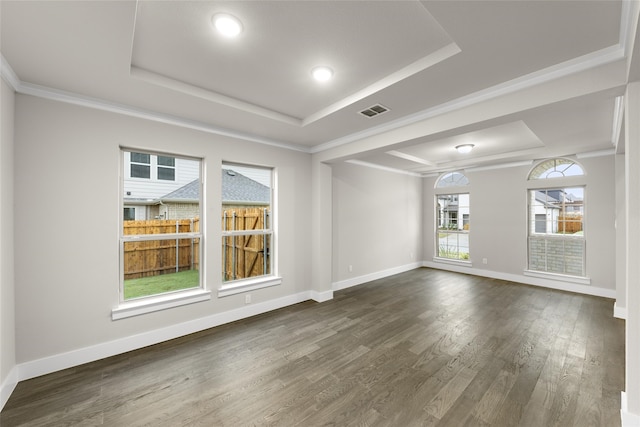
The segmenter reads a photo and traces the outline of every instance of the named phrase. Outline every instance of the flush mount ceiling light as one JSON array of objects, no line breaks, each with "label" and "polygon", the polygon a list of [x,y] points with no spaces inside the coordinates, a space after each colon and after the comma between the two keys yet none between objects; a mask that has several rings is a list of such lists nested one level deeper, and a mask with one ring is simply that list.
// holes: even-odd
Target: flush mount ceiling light
[{"label": "flush mount ceiling light", "polygon": [[327,81],[331,79],[333,75],[333,71],[330,67],[324,66],[319,66],[312,69],[312,76],[313,76],[315,80],[322,82]]},{"label": "flush mount ceiling light", "polygon": [[456,150],[460,153],[465,154],[471,152],[474,147],[474,144],[463,144],[455,147]]},{"label": "flush mount ceiling light", "polygon": [[243,28],[241,23],[238,19],[231,15],[227,14],[216,14],[212,16],[212,22],[214,26],[223,36],[231,38],[235,37],[241,33]]}]

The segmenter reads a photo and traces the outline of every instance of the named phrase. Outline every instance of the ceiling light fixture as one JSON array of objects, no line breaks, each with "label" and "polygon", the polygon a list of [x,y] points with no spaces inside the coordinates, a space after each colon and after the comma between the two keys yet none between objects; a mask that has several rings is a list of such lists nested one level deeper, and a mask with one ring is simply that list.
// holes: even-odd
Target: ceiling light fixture
[{"label": "ceiling light fixture", "polygon": [[330,67],[324,66],[319,66],[312,69],[312,74],[315,80],[322,82],[327,81],[331,79],[333,75],[333,71]]},{"label": "ceiling light fixture", "polygon": [[455,148],[459,153],[464,154],[471,152],[474,147],[474,144],[463,144],[455,147]]},{"label": "ceiling light fixture", "polygon": [[241,23],[238,19],[231,15],[227,14],[215,14],[212,18],[212,22],[214,26],[223,36],[231,38],[235,37],[241,33],[243,28]]}]

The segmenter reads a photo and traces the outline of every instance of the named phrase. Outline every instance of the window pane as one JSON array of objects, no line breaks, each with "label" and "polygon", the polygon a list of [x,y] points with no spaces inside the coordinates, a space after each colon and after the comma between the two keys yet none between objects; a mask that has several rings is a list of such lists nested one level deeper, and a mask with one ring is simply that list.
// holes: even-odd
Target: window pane
[{"label": "window pane", "polygon": [[468,178],[463,174],[459,172],[453,172],[442,175],[437,181],[436,188],[441,188],[455,186],[465,186],[469,184]]},{"label": "window pane", "polygon": [[585,276],[585,245],[583,224],[584,210],[584,187],[572,187],[570,188],[556,188],[537,190],[529,190],[529,259],[528,263],[531,270],[579,276]]},{"label": "window pane", "polygon": [[170,168],[158,167],[158,179],[161,180],[165,180],[174,181],[175,179],[175,170],[174,168]]},{"label": "window pane", "polygon": [[271,234],[265,235],[244,235],[226,236],[222,238],[222,260],[223,282],[261,276],[271,275]]},{"label": "window pane", "polygon": [[583,233],[584,192],[584,188],[580,187],[574,187],[570,188],[561,188],[555,189],[533,190],[529,190],[530,233],[551,234],[564,234],[579,235]]},{"label": "window pane", "polygon": [[[180,159],[177,163],[174,157],[157,156],[159,162],[171,165],[158,168],[158,177],[146,180],[135,180],[125,176],[122,182],[124,215],[121,232],[122,300],[145,297],[202,286],[199,267],[202,242],[200,219],[200,181],[201,161],[191,159]],[[131,178],[150,178],[151,163],[155,164],[156,155],[151,154],[131,153],[128,157],[125,152],[124,156],[125,166],[131,169]],[[142,164],[133,161],[146,162]],[[184,237],[187,232],[190,236]]]},{"label": "window pane", "polygon": [[437,223],[436,238],[437,245],[436,252],[438,257],[462,260],[469,260],[470,203],[469,194],[465,193],[453,194],[438,195],[436,198],[436,219]]},{"label": "window pane", "polygon": [[159,156],[157,157],[158,165],[165,166],[169,166],[174,167],[175,165],[175,157]]},{"label": "window pane", "polygon": [[[272,180],[272,170],[270,169],[240,165],[223,164],[222,169],[222,206],[221,227],[223,231],[244,233],[251,230],[272,230],[272,212],[271,208]],[[230,281],[273,274],[272,260],[270,252],[273,235],[270,231],[266,234],[255,234],[226,236],[222,238],[222,259],[223,281]]]},{"label": "window pane", "polygon": [[200,238],[192,239],[172,239],[129,242],[124,242],[124,300],[192,288],[200,287],[199,266],[199,252]]},{"label": "window pane", "polygon": [[542,162],[535,167],[531,172],[529,176],[529,180],[540,179],[555,178],[559,177],[584,175],[584,172],[581,166],[569,159],[557,158],[555,159],[550,159]]},{"label": "window pane", "polygon": [[150,166],[141,165],[135,164],[131,164],[131,177],[136,178],[150,178]]},{"label": "window pane", "polygon": [[529,242],[529,269],[531,270],[571,275],[581,276],[585,276],[584,254],[585,256],[585,241],[582,239],[569,239],[554,237],[550,238],[540,237],[530,237]]},{"label": "window pane", "polygon": [[134,220],[135,220],[135,208],[129,207],[125,207],[124,210],[123,218],[125,221]]},{"label": "window pane", "polygon": [[150,164],[150,154],[139,153],[131,152],[130,154],[131,158],[131,162],[140,163]]}]

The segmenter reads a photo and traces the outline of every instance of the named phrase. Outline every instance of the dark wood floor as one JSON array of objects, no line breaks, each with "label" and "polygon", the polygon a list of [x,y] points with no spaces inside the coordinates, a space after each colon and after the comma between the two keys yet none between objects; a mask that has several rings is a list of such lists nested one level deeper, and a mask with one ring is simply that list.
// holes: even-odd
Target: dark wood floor
[{"label": "dark wood floor", "polygon": [[420,269],[337,292],[333,300],[321,304],[307,302],[133,352],[19,383],[0,416],[1,426],[36,426],[93,425],[126,426],[235,426],[261,425],[284,426],[517,426],[620,426],[620,392],[624,387],[624,322],[612,317],[613,301],[442,271]]}]

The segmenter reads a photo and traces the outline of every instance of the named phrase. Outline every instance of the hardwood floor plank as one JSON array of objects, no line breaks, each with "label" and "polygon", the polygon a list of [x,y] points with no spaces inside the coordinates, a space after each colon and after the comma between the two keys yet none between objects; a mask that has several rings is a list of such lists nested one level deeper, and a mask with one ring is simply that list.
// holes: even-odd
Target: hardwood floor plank
[{"label": "hardwood floor plank", "polygon": [[506,370],[501,370],[482,398],[473,408],[472,415],[475,419],[481,420],[488,424],[492,424],[499,408],[501,407],[514,384],[516,380],[516,375]]},{"label": "hardwood floor plank", "polygon": [[438,419],[441,419],[446,414],[477,374],[477,372],[465,367],[463,367],[430,401],[425,408],[426,412]]}]

